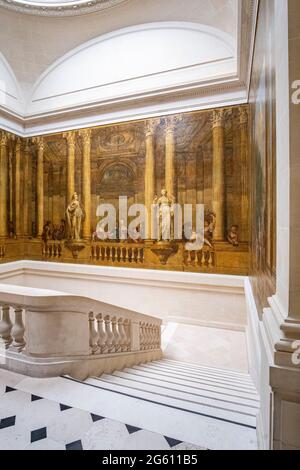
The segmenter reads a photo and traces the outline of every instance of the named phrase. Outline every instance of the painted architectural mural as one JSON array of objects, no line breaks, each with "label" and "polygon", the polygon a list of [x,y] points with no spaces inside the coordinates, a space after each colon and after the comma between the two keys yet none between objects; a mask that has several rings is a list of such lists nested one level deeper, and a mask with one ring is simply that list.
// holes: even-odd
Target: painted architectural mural
[{"label": "painted architectural mural", "polygon": [[251,138],[251,208],[251,267],[251,275],[252,285],[258,309],[262,313],[264,307],[268,306],[267,299],[275,293],[276,263],[276,178],[275,164],[276,148],[275,123],[275,94],[274,23],[274,1],[266,0],[265,2],[261,2],[257,29],[250,96],[250,110],[252,119]]},{"label": "painted architectural mural", "polygon": [[[25,258],[107,265],[222,273],[247,274],[249,259],[249,223],[248,106],[239,106],[111,125],[25,139],[20,138],[1,132],[0,255],[2,261]],[[119,200],[120,196],[127,196],[128,209],[133,204],[144,205],[149,212],[141,222],[136,224],[135,236],[129,236],[127,227],[137,216],[120,214]],[[184,217],[175,228],[175,207],[191,204],[192,220],[187,228]],[[105,207],[109,204],[115,208],[117,222],[110,226],[104,223]],[[197,204],[204,205],[204,229],[199,233],[196,229]]]}]

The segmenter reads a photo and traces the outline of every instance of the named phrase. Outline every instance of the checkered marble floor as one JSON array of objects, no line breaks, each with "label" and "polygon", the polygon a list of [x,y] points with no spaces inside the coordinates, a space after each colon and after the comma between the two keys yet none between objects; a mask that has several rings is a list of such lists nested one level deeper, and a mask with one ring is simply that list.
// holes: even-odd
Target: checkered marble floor
[{"label": "checkered marble floor", "polygon": [[85,411],[67,406],[17,389],[0,382],[0,450],[143,450],[195,450],[200,448],[157,433],[152,432]]}]

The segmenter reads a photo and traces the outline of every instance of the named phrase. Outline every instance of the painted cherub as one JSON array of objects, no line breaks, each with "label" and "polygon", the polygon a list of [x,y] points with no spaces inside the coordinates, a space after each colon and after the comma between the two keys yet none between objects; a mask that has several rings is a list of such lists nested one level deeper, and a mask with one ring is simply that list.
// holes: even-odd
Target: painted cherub
[{"label": "painted cherub", "polygon": [[238,234],[239,229],[238,225],[232,225],[228,232],[227,238],[228,242],[234,246],[238,246],[239,244],[239,232]]}]

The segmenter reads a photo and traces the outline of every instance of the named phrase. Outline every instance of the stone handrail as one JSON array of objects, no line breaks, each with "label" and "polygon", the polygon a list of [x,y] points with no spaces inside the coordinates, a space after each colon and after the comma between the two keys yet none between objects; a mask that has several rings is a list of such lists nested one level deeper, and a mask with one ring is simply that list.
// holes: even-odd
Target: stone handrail
[{"label": "stone handrail", "polygon": [[43,377],[66,374],[76,377],[84,378],[91,374],[99,374],[161,358],[161,320],[129,310],[80,296],[44,289],[36,289],[5,284],[0,284],[0,306],[1,310],[0,331],[1,344],[0,355],[0,366],[29,375]]}]

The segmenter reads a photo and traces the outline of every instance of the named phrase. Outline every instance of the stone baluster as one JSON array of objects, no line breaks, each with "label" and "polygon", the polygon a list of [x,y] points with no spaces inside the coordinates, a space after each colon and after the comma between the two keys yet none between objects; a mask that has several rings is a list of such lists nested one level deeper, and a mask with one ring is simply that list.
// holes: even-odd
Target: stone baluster
[{"label": "stone baluster", "polygon": [[159,347],[159,336],[160,338],[159,330],[159,326],[157,325],[155,325],[155,349],[158,349]]},{"label": "stone baluster", "polygon": [[107,342],[108,352],[114,352],[115,348],[114,347],[114,336],[111,329],[111,320],[109,315],[108,315],[104,317],[105,325],[105,329],[107,337]]},{"label": "stone baluster", "polygon": [[152,349],[152,324],[149,324],[148,331],[148,349]]},{"label": "stone baluster", "polygon": [[151,332],[151,345],[152,349],[155,349],[156,335],[155,329],[155,325],[153,324],[152,323]]},{"label": "stone baluster", "polygon": [[20,352],[24,349],[26,343],[24,338],[25,328],[23,321],[23,309],[19,306],[15,307],[15,320],[11,331],[11,335],[13,339],[13,341],[10,347],[13,351]]},{"label": "stone baluster", "polygon": [[144,349],[147,350],[148,350],[149,344],[149,324],[147,323],[145,323],[145,329],[144,327],[145,334]]},{"label": "stone baluster", "polygon": [[89,340],[90,352],[91,354],[95,354],[99,349],[98,344],[99,336],[98,332],[95,327],[95,319],[94,314],[95,313],[91,312],[89,314]]},{"label": "stone baluster", "polygon": [[124,327],[124,322],[123,318],[120,318],[118,321],[118,329],[120,337],[120,341],[121,351],[126,351],[127,347],[126,340],[126,333]]},{"label": "stone baluster", "polygon": [[9,347],[12,342],[11,330],[13,325],[10,318],[10,307],[7,305],[3,305],[2,308],[2,318],[0,322],[0,336],[3,342],[6,349]]},{"label": "stone baluster", "polygon": [[144,322],[140,322],[140,347],[142,351],[144,349],[145,339],[145,331]]},{"label": "stone baluster", "polygon": [[117,352],[121,349],[120,342],[120,336],[117,327],[117,321],[116,317],[113,317],[111,321],[112,330],[113,338],[112,342],[114,347],[115,352]]},{"label": "stone baluster", "polygon": [[102,354],[108,352],[107,341],[108,338],[104,324],[102,313],[97,315],[98,329],[98,334],[99,336],[98,341],[98,345],[100,349]]},{"label": "stone baluster", "polygon": [[126,336],[126,350],[129,351],[131,350],[131,325],[130,320],[126,319],[124,321],[124,329]]}]

